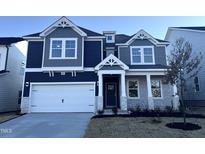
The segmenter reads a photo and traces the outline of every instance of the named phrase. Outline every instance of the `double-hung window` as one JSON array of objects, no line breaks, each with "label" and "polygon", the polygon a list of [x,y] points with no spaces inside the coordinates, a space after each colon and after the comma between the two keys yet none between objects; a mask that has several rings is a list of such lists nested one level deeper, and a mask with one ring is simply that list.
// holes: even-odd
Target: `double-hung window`
[{"label": "double-hung window", "polygon": [[151,80],[151,84],[152,96],[155,98],[161,98],[162,96],[162,92],[161,87],[162,89],[161,84],[161,80]]},{"label": "double-hung window", "polygon": [[131,64],[135,65],[136,64],[154,64],[154,48],[151,46],[131,46]]},{"label": "double-hung window", "polygon": [[56,39],[52,38],[51,41],[51,43],[50,48],[51,46],[50,53],[50,59],[76,59],[77,57],[77,38],[68,38]]},{"label": "double-hung window", "polygon": [[139,85],[137,80],[129,80],[128,83],[128,96],[131,98],[138,98],[139,96]]}]

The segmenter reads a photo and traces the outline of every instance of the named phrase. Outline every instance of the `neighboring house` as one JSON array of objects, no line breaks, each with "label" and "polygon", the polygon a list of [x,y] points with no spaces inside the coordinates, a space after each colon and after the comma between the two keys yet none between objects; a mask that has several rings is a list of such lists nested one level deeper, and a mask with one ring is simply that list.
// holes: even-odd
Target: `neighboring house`
[{"label": "neighboring house", "polygon": [[165,108],[172,105],[174,109],[178,109],[178,98],[175,94],[176,88],[163,82],[163,77],[167,68],[166,53],[166,49],[169,44],[167,41],[156,39],[146,32],[142,30],[131,36],[120,34],[116,34],[115,31],[106,31],[100,34],[76,25],[64,16],[41,32],[25,36],[24,39],[28,40],[28,48],[23,97],[21,107],[23,113],[34,112],[95,112],[106,109],[117,108],[121,111],[126,111],[139,107],[143,109]]},{"label": "neighboring house", "polygon": [[[185,95],[185,100],[188,106],[198,107],[199,106],[205,106],[205,80],[205,54],[205,27],[169,27],[165,39],[165,40],[170,41],[171,44],[174,44],[175,40],[182,37],[187,41],[191,43],[192,45],[192,51],[195,56],[200,54],[200,52],[202,53],[203,57],[203,58],[200,65],[202,67],[201,68],[197,75],[193,78],[186,80]],[[172,50],[172,46],[170,44],[169,50]]]},{"label": "neighboring house", "polygon": [[24,71],[24,67],[23,65],[25,61],[25,57],[21,52],[15,45],[15,43],[19,42],[24,40],[22,38],[10,37],[0,37],[0,112],[2,112],[15,111],[20,109],[20,101],[22,86]]}]

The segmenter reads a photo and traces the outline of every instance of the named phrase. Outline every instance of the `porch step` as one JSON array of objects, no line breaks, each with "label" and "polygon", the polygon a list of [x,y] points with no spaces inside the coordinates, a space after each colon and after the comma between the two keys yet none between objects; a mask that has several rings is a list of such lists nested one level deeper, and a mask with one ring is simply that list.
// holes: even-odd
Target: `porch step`
[{"label": "porch step", "polygon": [[[103,114],[106,115],[113,115],[114,114],[112,110],[113,109],[105,109]],[[128,114],[128,112],[127,111],[119,110],[118,110],[117,114]]]}]

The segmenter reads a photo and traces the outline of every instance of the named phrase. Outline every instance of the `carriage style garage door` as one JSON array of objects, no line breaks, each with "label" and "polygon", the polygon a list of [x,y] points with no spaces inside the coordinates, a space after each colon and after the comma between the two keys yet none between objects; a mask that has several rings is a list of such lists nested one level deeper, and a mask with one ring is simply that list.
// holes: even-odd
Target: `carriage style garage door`
[{"label": "carriage style garage door", "polygon": [[91,83],[86,84],[56,84],[32,85],[31,92],[31,99],[30,103],[31,107],[31,112],[94,112],[95,106],[94,108],[95,100],[95,88],[93,83]]}]

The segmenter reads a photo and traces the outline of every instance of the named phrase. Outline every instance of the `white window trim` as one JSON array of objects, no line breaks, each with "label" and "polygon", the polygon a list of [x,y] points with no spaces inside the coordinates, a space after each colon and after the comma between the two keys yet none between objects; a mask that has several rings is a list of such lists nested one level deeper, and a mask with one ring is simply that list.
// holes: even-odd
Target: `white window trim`
[{"label": "white window trim", "polygon": [[[140,90],[139,85],[139,80],[137,79],[128,79],[127,82],[127,95],[128,99],[140,99],[140,93],[139,88]],[[138,97],[130,97],[129,94],[129,81],[137,81],[138,85],[138,90],[137,88],[138,92]]]},{"label": "white window trim", "polygon": [[[106,43],[115,43],[115,34],[106,34]],[[112,40],[109,40],[107,39],[109,35],[110,36],[112,37]]]},{"label": "white window trim", "polygon": [[196,93],[200,92],[200,86],[199,77],[198,76],[194,76],[198,78],[199,91],[196,91],[196,87],[195,78],[194,79],[194,90]]},{"label": "white window trim", "polygon": [[[77,38],[51,38],[50,41],[50,50],[49,53],[50,51],[49,58],[50,59],[77,59]],[[75,57],[65,57],[65,51],[66,47],[65,49],[65,42],[68,40],[74,40],[75,42],[76,47],[75,48]],[[52,57],[52,42],[56,40],[57,41],[62,41],[62,56],[60,57]]]},{"label": "white window trim", "polygon": [[[155,99],[163,99],[163,90],[162,85],[163,87],[162,80],[160,79],[151,79],[151,87],[152,85],[152,81],[155,80],[160,81],[160,87],[161,97],[154,97],[152,94],[152,98]],[[152,86],[151,89],[152,91]]]},{"label": "white window trim", "polygon": [[[154,52],[155,54],[154,50],[154,46],[130,46],[130,53],[131,65],[148,65],[152,64],[151,65],[155,64],[155,57]],[[141,61],[142,62],[138,63],[133,62],[132,55],[133,57],[132,53],[132,49],[135,48],[140,48],[141,56]],[[152,48],[152,58],[153,62],[152,63],[145,63],[144,60],[144,50],[143,49],[146,48]]]}]

